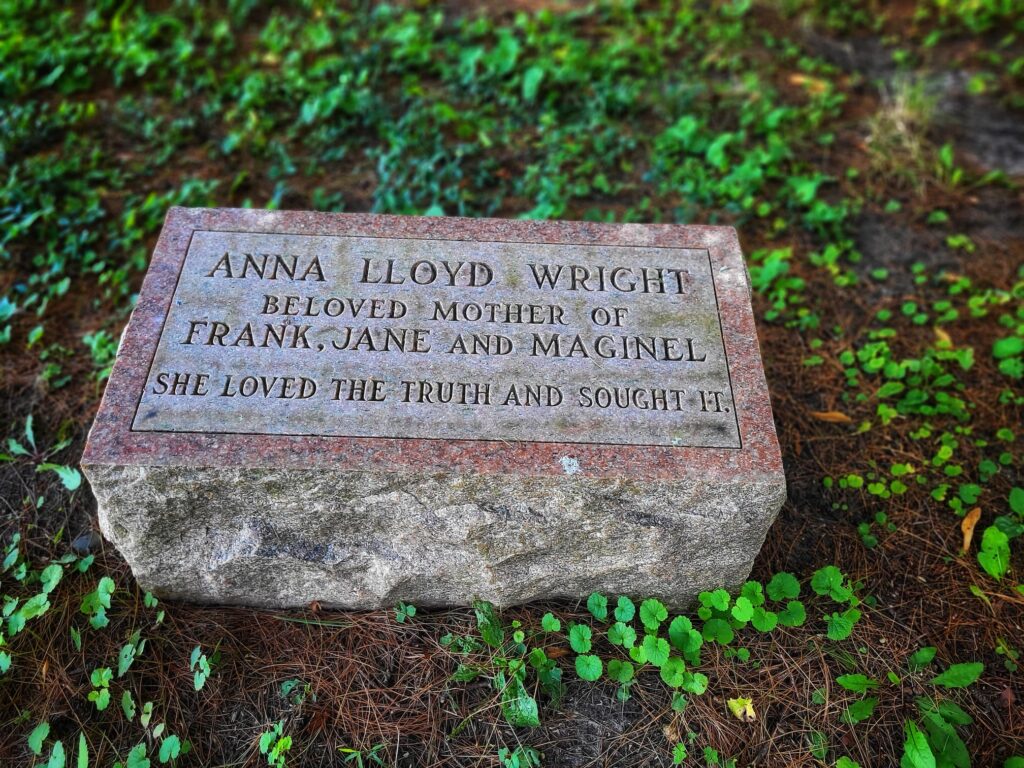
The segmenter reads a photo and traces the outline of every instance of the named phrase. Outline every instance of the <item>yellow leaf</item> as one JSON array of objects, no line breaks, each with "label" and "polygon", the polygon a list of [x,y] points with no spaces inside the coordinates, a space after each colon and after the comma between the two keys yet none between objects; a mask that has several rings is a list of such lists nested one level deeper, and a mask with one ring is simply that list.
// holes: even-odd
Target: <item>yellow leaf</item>
[{"label": "yellow leaf", "polygon": [[828,82],[825,80],[805,75],[801,73],[795,73],[790,75],[789,80],[792,84],[805,87],[811,93],[816,95],[825,92],[828,88]]},{"label": "yellow leaf", "polygon": [[980,507],[975,507],[967,513],[962,520],[960,525],[963,536],[962,552],[966,554],[969,550],[972,541],[974,530],[980,518],[981,512]]},{"label": "yellow leaf", "polygon": [[727,700],[727,704],[730,711],[737,718],[744,722],[752,722],[756,720],[756,717],[751,698],[736,698]]},{"label": "yellow leaf", "polygon": [[935,326],[934,331],[935,335],[938,341],[942,344],[949,347],[953,346],[952,340],[949,334],[943,329]]},{"label": "yellow leaf", "polygon": [[812,417],[819,420],[832,423],[851,423],[852,419],[844,413],[836,411],[827,411],[821,412],[815,411],[810,413]]}]

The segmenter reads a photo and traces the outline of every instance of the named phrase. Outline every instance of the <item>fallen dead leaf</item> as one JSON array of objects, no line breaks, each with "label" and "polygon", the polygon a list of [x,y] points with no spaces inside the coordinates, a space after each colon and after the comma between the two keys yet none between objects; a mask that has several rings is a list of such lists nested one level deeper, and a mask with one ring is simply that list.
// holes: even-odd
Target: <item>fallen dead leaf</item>
[{"label": "fallen dead leaf", "polygon": [[952,340],[949,334],[942,328],[936,327],[934,330],[936,338],[942,343],[951,347],[953,346]]},{"label": "fallen dead leaf", "polygon": [[821,412],[815,411],[810,413],[812,417],[819,420],[831,423],[852,423],[852,419],[844,413],[836,411],[825,411]]},{"label": "fallen dead leaf", "polygon": [[828,82],[822,79],[798,73],[793,73],[789,78],[790,83],[804,87],[811,93],[816,95],[825,92],[828,88]]},{"label": "fallen dead leaf", "polygon": [[962,552],[965,554],[969,551],[975,528],[980,518],[981,512],[981,507],[975,507],[969,511],[961,521],[960,525],[963,536]]},{"label": "fallen dead leaf", "polygon": [[670,723],[663,728],[663,732],[669,744],[672,745],[682,740],[683,736],[680,732],[675,720],[674,718]]},{"label": "fallen dead leaf", "polygon": [[1015,702],[1016,698],[1012,689],[1008,687],[1004,687],[1004,688],[1000,695],[1000,698],[1008,710],[1012,710]]}]

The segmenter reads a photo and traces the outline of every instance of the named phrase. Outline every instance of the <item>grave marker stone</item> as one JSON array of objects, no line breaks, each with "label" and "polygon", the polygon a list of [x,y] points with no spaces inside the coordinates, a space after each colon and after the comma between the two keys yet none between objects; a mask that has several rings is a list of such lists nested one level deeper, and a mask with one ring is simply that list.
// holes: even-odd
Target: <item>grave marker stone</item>
[{"label": "grave marker stone", "polygon": [[723,227],[603,224],[174,208],[168,216],[88,442],[82,464],[98,499],[101,530],[123,553],[143,587],[163,596],[273,606],[320,604],[353,608],[464,603],[476,597],[503,604],[600,592],[660,597],[681,606],[705,589],[742,583],[785,496],[785,484],[752,314],[747,276],[734,229]]}]

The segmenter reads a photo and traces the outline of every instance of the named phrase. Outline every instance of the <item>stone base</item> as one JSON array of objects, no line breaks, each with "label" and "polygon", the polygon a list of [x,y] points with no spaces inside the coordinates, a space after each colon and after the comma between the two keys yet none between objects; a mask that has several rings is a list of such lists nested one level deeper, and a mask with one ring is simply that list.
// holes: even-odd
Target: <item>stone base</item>
[{"label": "stone base", "polygon": [[593,591],[659,598],[675,607],[684,608],[701,590],[736,586],[746,579],[772,519],[786,497],[782,477],[750,478],[724,487],[697,479],[643,484],[569,476],[550,478],[355,473],[333,470],[86,466],[87,473],[98,497],[102,532],[125,555],[142,587],[164,597],[276,607],[305,605],[315,600],[325,606],[370,609],[405,601],[421,606],[442,606],[480,598],[503,606],[550,598],[584,598]]}]

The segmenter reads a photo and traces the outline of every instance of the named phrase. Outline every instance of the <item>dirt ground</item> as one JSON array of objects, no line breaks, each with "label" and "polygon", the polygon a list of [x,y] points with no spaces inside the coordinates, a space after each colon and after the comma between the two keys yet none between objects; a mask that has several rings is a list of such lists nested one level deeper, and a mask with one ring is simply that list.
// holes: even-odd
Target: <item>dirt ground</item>
[{"label": "dirt ground", "polygon": [[[546,766],[671,766],[671,746],[691,733],[741,765],[833,765],[814,756],[808,746],[814,732],[826,733],[833,755],[849,754],[866,766],[897,765],[904,723],[927,688],[917,678],[882,694],[875,717],[854,727],[839,720],[851,696],[834,685],[834,676],[852,668],[882,680],[921,646],[933,645],[942,661],[982,661],[987,671],[977,684],[956,693],[956,700],[975,720],[962,734],[977,766],[995,766],[1024,750],[1024,685],[996,651],[1001,639],[1024,646],[1024,595],[980,580],[977,562],[960,552],[960,520],[921,487],[884,503],[892,531],[876,526],[877,546],[866,547],[857,526],[880,510],[878,500],[823,487],[823,479],[863,470],[865,462],[929,462],[907,427],[856,431],[873,406],[846,400],[841,351],[875,327],[876,312],[915,301],[923,306],[947,298],[943,283],[916,283],[912,265],[923,264],[923,275],[967,276],[976,286],[1007,290],[1020,282],[1024,253],[1024,114],[989,95],[971,95],[965,72],[932,69],[937,112],[927,134],[933,147],[953,141],[958,162],[977,178],[994,169],[1006,172],[1010,183],[910,189],[894,177],[873,174],[865,141],[892,78],[891,47],[875,34],[841,41],[821,29],[798,31],[808,48],[852,77],[836,144],[815,162],[838,179],[852,166],[863,174],[842,184],[875,191],[852,222],[852,236],[862,256],[857,272],[886,269],[890,278],[845,289],[803,257],[791,262],[791,275],[805,281],[804,293],[820,316],[824,346],[811,351],[800,329],[762,320],[772,304],[763,293],[754,296],[759,335],[790,494],[755,564],[753,577],[764,582],[781,570],[805,579],[823,564],[836,563],[876,599],[858,625],[854,645],[843,651],[809,626],[743,638],[753,661],[739,664],[717,646],[706,646],[703,666],[713,685],[679,714],[671,709],[671,693],[655,679],[634,685],[629,701],[616,701],[614,684],[581,682],[566,666],[567,696],[558,708],[542,699],[541,728],[516,730],[503,721],[489,681],[451,682],[459,658],[441,637],[475,633],[473,614],[467,609],[421,612],[409,624],[396,624],[392,612],[272,611],[167,603],[165,623],[156,628],[124,561],[97,533],[95,501],[87,486],[68,497],[56,476],[20,462],[0,463],[0,539],[19,531],[27,560],[45,561],[71,549],[97,556],[91,574],[66,576],[68,596],[30,625],[31,643],[19,641],[17,666],[0,681],[0,765],[32,765],[24,736],[41,711],[68,745],[85,729],[102,766],[123,758],[134,741],[86,701],[90,669],[114,659],[134,626],[150,627],[153,636],[132,670],[136,700],[157,701],[169,728],[195,745],[181,765],[264,766],[258,736],[275,722],[284,720],[294,741],[289,765],[340,765],[339,745],[367,751],[382,743],[388,766],[494,766],[498,747],[525,744],[541,751]],[[0,345],[0,421],[13,436],[30,413],[41,445],[66,435],[72,442],[60,461],[76,465],[102,392],[87,357],[69,356],[64,367],[72,382],[54,392],[39,375],[44,362],[21,344]],[[953,341],[979,350],[962,397],[971,404],[974,435],[1024,427],[1020,406],[1000,401],[1004,390],[1024,391],[1001,375],[987,350],[1004,331],[993,314],[957,322]],[[72,341],[104,325],[116,335],[127,320],[125,310],[72,292],[48,310],[60,323],[53,335]],[[80,651],[67,628],[81,623],[78,606],[102,572],[117,582],[109,627]],[[585,606],[556,603],[507,610],[503,617],[534,628],[548,609],[567,619],[585,616]],[[345,178],[347,210],[370,210],[374,173],[364,168]],[[195,645],[217,650],[215,673],[201,692],[193,690],[189,654]],[[726,699],[754,694],[760,715],[754,723],[740,722],[726,710]],[[908,355],[935,335],[931,324],[909,329],[890,344]],[[777,245],[762,222],[739,231],[746,253]],[[1024,483],[1018,446],[1015,463],[992,482],[997,497]],[[300,704],[280,695],[280,684],[291,678],[308,684],[310,693]],[[988,453],[965,440],[959,460],[975,467]],[[952,221],[942,230],[924,223],[928,210],[947,210]],[[312,208],[310,196],[297,187],[284,202],[291,208]],[[14,337],[23,338],[36,320],[27,315],[14,320]],[[969,236],[973,251],[948,246],[950,231]],[[271,184],[256,181],[245,193],[256,199],[270,197]],[[806,235],[796,232],[790,242],[800,254],[812,249]],[[851,423],[823,421],[820,412],[848,412]],[[518,215],[517,201],[509,198],[499,215]],[[5,269],[0,288],[18,280],[17,270]],[[880,200],[901,199],[900,211],[885,210]],[[805,365],[812,352],[824,356],[824,365]],[[552,646],[549,655],[569,657],[568,647]],[[1023,572],[1019,546],[1014,555],[1014,573]],[[587,206],[580,204],[564,218],[582,217]],[[984,600],[968,589],[981,583]]]}]

